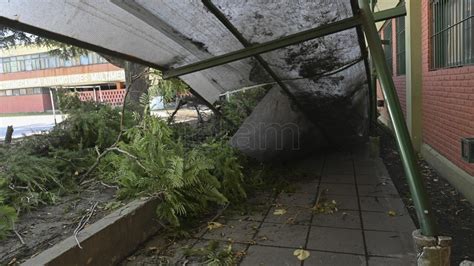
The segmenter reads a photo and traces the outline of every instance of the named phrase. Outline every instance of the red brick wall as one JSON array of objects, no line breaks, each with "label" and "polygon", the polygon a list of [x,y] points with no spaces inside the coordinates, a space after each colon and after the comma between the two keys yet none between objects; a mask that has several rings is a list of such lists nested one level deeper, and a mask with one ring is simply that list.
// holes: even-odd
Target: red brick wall
[{"label": "red brick wall", "polygon": [[[404,75],[397,76],[396,72],[397,66],[397,51],[396,20],[394,19],[391,20],[392,26],[392,44],[391,42],[392,50],[392,64],[393,74],[392,76],[401,105],[403,112],[406,118],[406,76]],[[382,108],[377,108],[384,121],[389,121],[389,117],[386,105]],[[377,99],[384,99],[379,83],[377,83]],[[382,39],[387,39],[383,35],[383,26],[380,33]]]},{"label": "red brick wall", "polygon": [[423,101],[422,105],[423,119],[423,142],[429,145],[435,149],[441,154],[459,167],[463,169],[471,175],[474,175],[474,165],[466,163],[461,158],[460,138],[465,137],[474,136],[474,66],[470,66],[430,71],[429,66],[430,47],[429,42],[430,31],[429,24],[429,0],[422,0],[422,71],[423,75],[422,96]]},{"label": "red brick wall", "polygon": [[31,95],[11,96],[6,96],[0,97],[0,113],[10,113],[31,112],[43,112],[47,110],[51,110],[51,103],[50,99],[49,94],[39,94],[35,95]]},{"label": "red brick wall", "polygon": [[89,91],[79,92],[79,99],[82,101],[92,101],[101,102],[109,104],[113,106],[122,106],[122,105],[124,101],[125,93],[126,89],[116,89],[114,90],[101,90],[103,91],[96,90],[95,93],[95,97],[94,95],[94,91]]}]

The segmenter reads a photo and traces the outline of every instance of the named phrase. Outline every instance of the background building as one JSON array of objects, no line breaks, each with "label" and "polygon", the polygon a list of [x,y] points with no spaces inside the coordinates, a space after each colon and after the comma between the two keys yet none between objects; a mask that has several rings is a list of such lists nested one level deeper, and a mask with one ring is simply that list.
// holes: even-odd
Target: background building
[{"label": "background building", "polygon": [[52,102],[56,98],[49,93],[58,90],[78,91],[81,100],[92,100],[109,103],[115,105],[119,105],[123,102],[125,77],[124,70],[113,65],[97,54],[93,52],[66,60],[52,54],[47,48],[30,46],[28,47],[19,47],[15,49],[0,50],[0,113],[11,113],[44,112],[52,109]]}]

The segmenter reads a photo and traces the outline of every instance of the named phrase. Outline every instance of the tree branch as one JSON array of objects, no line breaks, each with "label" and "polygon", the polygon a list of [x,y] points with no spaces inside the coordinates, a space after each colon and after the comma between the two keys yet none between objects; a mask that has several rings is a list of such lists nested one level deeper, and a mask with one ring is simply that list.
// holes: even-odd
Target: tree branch
[{"label": "tree branch", "polygon": [[[131,82],[126,86],[126,91],[124,97],[124,101],[122,107],[120,121],[120,131],[115,141],[111,146],[100,153],[99,152],[97,146],[96,149],[98,155],[93,165],[80,177],[79,181],[82,183],[95,169],[99,164],[102,158],[106,155],[111,151],[118,151],[125,154],[128,152],[121,150],[117,147],[125,131],[124,127],[125,121],[125,115],[127,99],[131,88],[135,81],[139,79],[147,71],[143,71],[143,72],[136,76],[131,78]],[[140,162],[139,164],[138,158],[128,153],[130,155],[134,157],[137,162],[142,168],[146,169]]]}]

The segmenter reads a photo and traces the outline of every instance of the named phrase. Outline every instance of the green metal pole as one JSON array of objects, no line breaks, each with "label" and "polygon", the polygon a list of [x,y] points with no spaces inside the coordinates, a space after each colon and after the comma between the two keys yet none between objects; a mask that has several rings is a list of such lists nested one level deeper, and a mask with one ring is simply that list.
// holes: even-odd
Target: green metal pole
[{"label": "green metal pole", "polygon": [[374,63],[377,71],[377,75],[384,93],[388,107],[389,114],[392,122],[401,158],[407,178],[408,183],[420,225],[422,234],[426,236],[437,236],[436,224],[427,194],[425,190],[417,164],[416,157],[402,111],[398,97],[395,90],[395,86],[386,61],[382,47],[382,43],[378,34],[368,0],[359,0],[360,13],[363,27],[371,54]]},{"label": "green metal pole", "polygon": [[371,74],[370,79],[370,90],[369,94],[370,100],[369,98],[370,104],[370,113],[369,118],[372,120],[370,120],[372,132],[374,134],[375,129],[375,125],[377,122],[377,76],[374,65],[373,64],[372,56],[370,55],[371,62],[370,67]]},{"label": "green metal pole", "polygon": [[[369,93],[370,111],[369,109],[370,132],[371,136],[373,133],[375,136],[375,126],[377,122],[377,78],[375,68],[370,51],[369,50],[370,70],[370,89]],[[370,0],[371,11],[374,12],[376,3],[377,3],[377,0]]]}]

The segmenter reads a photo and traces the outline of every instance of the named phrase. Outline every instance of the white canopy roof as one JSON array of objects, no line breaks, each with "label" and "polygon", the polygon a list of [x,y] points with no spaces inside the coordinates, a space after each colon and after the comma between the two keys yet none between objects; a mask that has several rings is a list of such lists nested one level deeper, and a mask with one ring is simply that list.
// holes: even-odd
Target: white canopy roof
[{"label": "white canopy roof", "polygon": [[[0,23],[17,24],[27,30],[68,41],[101,52],[107,52],[163,69],[173,68],[240,49],[245,48],[215,16],[208,11],[201,1],[181,0],[46,0],[39,1],[23,0],[0,0]],[[350,0],[275,1],[269,0],[248,1],[240,0],[235,1],[216,0],[212,1],[219,9],[250,43],[261,43],[352,16]],[[312,85],[312,81],[303,78],[336,69],[360,57],[355,29],[346,31],[261,55],[274,71],[283,79],[303,79],[288,85],[292,91],[298,91],[301,87]],[[224,92],[263,82],[273,81],[253,57],[180,77],[209,102],[213,102]],[[324,64],[326,60],[331,60],[332,65]]]}]

